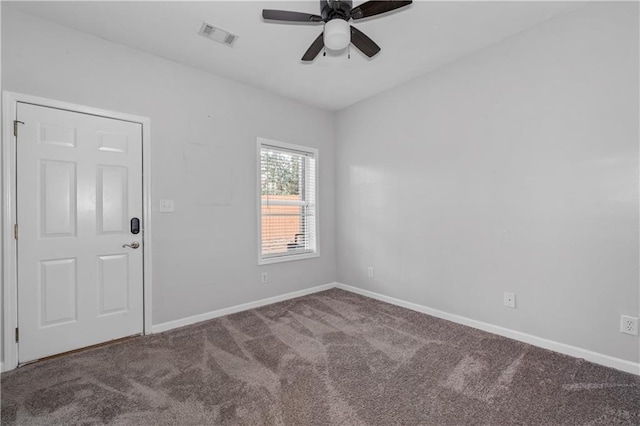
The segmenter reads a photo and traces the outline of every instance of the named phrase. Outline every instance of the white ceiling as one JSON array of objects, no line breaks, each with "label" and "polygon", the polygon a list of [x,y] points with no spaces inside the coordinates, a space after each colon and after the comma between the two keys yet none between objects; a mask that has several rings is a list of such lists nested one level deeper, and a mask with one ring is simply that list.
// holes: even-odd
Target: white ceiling
[{"label": "white ceiling", "polygon": [[[319,14],[319,5],[317,1],[116,2],[106,1],[74,2],[43,1],[11,2],[9,7],[56,22],[99,37],[273,92],[326,110],[338,110],[439,67],[469,53],[483,48],[581,4],[568,2],[492,2],[418,1],[403,9],[373,18],[357,21],[355,25],[373,39],[383,50],[370,60],[352,47],[350,60],[345,53],[321,55],[312,63],[301,63],[300,58],[322,29],[319,25],[265,23],[260,16],[263,8],[290,10]],[[204,20],[240,36],[233,48],[212,41],[196,34]]]}]

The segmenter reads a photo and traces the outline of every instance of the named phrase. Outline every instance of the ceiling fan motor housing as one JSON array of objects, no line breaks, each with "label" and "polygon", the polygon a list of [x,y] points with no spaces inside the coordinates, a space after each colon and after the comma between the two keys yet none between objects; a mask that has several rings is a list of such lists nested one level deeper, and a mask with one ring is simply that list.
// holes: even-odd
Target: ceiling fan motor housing
[{"label": "ceiling fan motor housing", "polygon": [[339,18],[347,21],[351,18],[350,13],[352,6],[352,0],[320,0],[321,6],[321,15],[325,23],[333,19]]}]

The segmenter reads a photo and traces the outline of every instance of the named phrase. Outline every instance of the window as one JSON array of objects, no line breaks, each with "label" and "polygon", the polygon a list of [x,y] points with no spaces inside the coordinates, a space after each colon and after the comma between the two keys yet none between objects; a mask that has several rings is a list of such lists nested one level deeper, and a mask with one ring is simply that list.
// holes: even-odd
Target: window
[{"label": "window", "polygon": [[316,187],[317,177],[317,150],[310,148],[258,138],[259,164],[259,199],[258,204],[259,264],[263,264],[314,257],[318,256]]}]

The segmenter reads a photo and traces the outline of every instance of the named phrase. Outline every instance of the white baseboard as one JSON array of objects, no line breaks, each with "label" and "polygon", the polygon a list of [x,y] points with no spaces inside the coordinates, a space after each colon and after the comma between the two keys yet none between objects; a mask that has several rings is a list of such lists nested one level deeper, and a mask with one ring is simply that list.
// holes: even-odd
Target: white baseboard
[{"label": "white baseboard", "polygon": [[351,292],[433,316],[516,340],[571,356],[584,359],[588,361],[640,376],[640,363],[633,362],[595,352],[585,349],[554,341],[517,331],[445,312],[421,305],[387,296],[341,283],[336,283],[336,287]]},{"label": "white baseboard", "polygon": [[152,325],[151,330],[152,333],[158,333],[208,320],[227,315],[287,300],[330,289],[336,287],[337,283],[334,282],[276,296],[213,311],[155,325]]},{"label": "white baseboard", "polygon": [[4,367],[4,363],[2,362],[0,362],[0,372],[5,372]]}]

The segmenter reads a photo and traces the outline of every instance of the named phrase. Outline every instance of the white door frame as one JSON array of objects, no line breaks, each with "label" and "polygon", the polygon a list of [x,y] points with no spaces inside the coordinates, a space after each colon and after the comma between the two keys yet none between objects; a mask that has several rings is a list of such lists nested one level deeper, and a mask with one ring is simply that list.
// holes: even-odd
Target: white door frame
[{"label": "white door frame", "polygon": [[144,302],[143,329],[145,334],[151,334],[152,307],[151,298],[152,285],[151,274],[152,268],[151,251],[151,185],[150,118],[106,110],[3,90],[2,95],[2,209],[2,316],[2,352],[3,356],[2,371],[12,370],[18,366],[18,347],[15,341],[15,330],[18,322],[17,247],[13,228],[16,221],[16,141],[13,131],[18,102],[26,103],[137,123],[142,124],[143,216],[143,282]]}]

